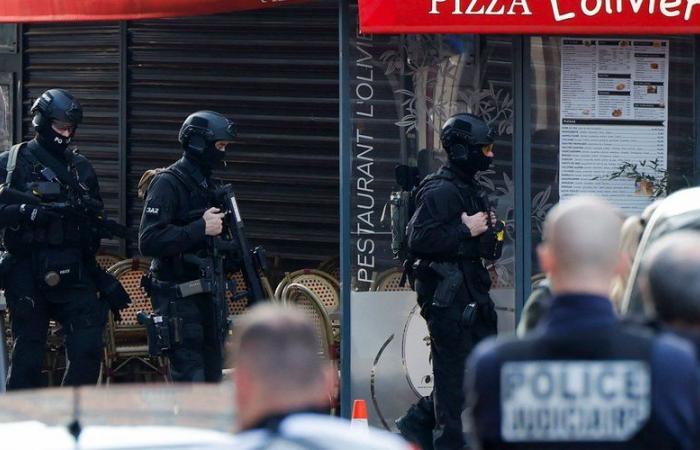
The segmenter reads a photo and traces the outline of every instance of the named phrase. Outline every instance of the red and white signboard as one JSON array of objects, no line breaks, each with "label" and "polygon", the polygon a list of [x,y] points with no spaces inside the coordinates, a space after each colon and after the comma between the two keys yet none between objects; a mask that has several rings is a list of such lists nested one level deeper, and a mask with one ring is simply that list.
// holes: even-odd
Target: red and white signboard
[{"label": "red and white signboard", "polygon": [[481,34],[629,34],[700,34],[700,0],[359,0],[360,31],[365,34],[382,33],[458,33]]}]

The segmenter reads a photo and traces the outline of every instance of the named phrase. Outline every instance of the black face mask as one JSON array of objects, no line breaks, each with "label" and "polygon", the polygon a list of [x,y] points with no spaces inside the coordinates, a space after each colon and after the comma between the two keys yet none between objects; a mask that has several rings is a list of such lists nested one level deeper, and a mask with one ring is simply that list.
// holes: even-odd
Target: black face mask
[{"label": "black face mask", "polygon": [[37,135],[37,140],[41,145],[44,148],[56,156],[63,156],[69,145],[72,139],[73,134],[67,137],[57,133],[50,126],[49,129]]},{"label": "black face mask", "polygon": [[494,158],[485,156],[480,146],[470,150],[469,155],[469,160],[476,171],[483,171],[488,170],[492,163],[493,159]]},{"label": "black face mask", "polygon": [[209,164],[209,166],[213,168],[217,166],[224,160],[227,151],[220,151],[216,148],[215,143],[211,143],[207,145],[204,151],[204,157],[205,161]]},{"label": "black face mask", "polygon": [[449,158],[450,163],[462,172],[468,177],[473,177],[478,172],[487,170],[491,166],[493,158],[485,156],[482,151],[480,146],[470,148],[467,152],[466,159],[463,153],[458,157]]},{"label": "black face mask", "polygon": [[214,143],[207,143],[206,147],[202,150],[196,151],[188,147],[185,151],[186,155],[196,162],[205,174],[210,174],[213,169],[220,165],[225,156],[225,151],[221,151],[217,150]]}]

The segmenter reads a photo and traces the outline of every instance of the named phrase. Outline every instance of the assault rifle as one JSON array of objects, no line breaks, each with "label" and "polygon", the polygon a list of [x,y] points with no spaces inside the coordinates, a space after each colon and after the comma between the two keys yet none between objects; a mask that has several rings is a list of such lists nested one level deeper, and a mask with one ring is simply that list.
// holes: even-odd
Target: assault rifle
[{"label": "assault rifle", "polygon": [[[174,286],[177,296],[184,297],[204,293],[211,295],[216,313],[216,328],[223,338],[229,333],[227,291],[236,300],[244,297],[248,298],[251,304],[268,299],[272,293],[265,275],[267,264],[264,248],[258,247],[251,251],[244,231],[244,226],[231,185],[224,185],[213,191],[213,204],[224,213],[224,228],[220,236],[208,237],[207,255],[203,257],[187,253],[184,257],[185,262],[199,267],[202,278]],[[246,284],[246,290],[236,293],[235,282],[227,277],[231,265],[225,259],[238,263]],[[205,211],[200,209],[189,212],[188,217],[194,220],[202,216]]]},{"label": "assault rifle", "polygon": [[265,249],[259,246],[251,251],[246,237],[244,224],[238,208],[236,198],[231,185],[227,184],[219,187],[215,192],[214,199],[217,207],[225,214],[224,221],[223,239],[231,240],[237,243],[240,251],[241,269],[247,288],[246,294],[251,304],[268,299],[272,293],[265,274],[268,270]]},{"label": "assault rifle", "polygon": [[56,183],[48,182],[37,182],[32,187],[32,192],[19,191],[6,185],[0,186],[0,203],[11,204],[26,204],[44,207],[47,211],[62,217],[72,217],[84,223],[88,222],[96,232],[99,238],[112,238],[116,237],[131,239],[135,237],[129,228],[113,220],[107,218],[103,215],[101,202],[86,195],[82,196],[73,196],[66,202],[51,201],[60,195],[60,188]]},{"label": "assault rifle", "polygon": [[185,262],[198,266],[202,275],[201,279],[177,285],[179,296],[186,297],[203,293],[210,293],[213,302],[215,314],[215,327],[219,335],[222,344],[229,332],[227,292],[235,296],[234,300],[243,296],[241,294],[235,295],[235,282],[227,279],[223,261],[225,256],[234,257],[239,251],[239,246],[237,242],[223,239],[218,237],[208,237],[208,256],[200,257],[193,254],[184,254]]}]

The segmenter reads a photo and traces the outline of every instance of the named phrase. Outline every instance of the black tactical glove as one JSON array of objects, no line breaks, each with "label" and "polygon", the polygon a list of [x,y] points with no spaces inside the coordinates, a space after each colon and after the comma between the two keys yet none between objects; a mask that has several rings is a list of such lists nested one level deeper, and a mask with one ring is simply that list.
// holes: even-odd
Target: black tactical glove
[{"label": "black tactical glove", "polygon": [[28,204],[21,204],[19,208],[20,215],[23,221],[28,224],[46,225],[56,216],[41,206]]},{"label": "black tactical glove", "polygon": [[114,320],[118,322],[121,321],[120,311],[126,308],[131,302],[131,300],[128,294],[120,282],[111,274],[99,268],[96,273],[96,282],[97,288],[100,293],[100,298],[106,301],[109,305],[114,317]]}]

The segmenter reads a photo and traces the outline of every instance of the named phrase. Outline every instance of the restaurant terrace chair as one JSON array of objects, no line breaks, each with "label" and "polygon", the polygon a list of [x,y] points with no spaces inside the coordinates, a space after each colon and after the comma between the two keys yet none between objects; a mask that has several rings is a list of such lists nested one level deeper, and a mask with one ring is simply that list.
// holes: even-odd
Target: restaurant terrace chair
[{"label": "restaurant terrace chair", "polygon": [[331,359],[335,359],[331,353],[333,341],[333,333],[330,320],[325,308],[316,294],[307,287],[299,283],[289,283],[283,290],[281,294],[281,300],[284,305],[294,305],[305,313],[312,321],[317,331],[318,345],[318,351],[319,355]]},{"label": "restaurant terrace chair", "polygon": [[169,375],[165,358],[153,358],[149,355],[146,328],[137,322],[137,314],[142,311],[148,314],[152,311],[150,300],[141,287],[141,278],[148,270],[149,264],[146,260],[134,258],[121,261],[111,267],[109,271],[118,279],[129,295],[132,302],[128,307],[121,311],[122,321],[117,323],[110,312],[106,333],[106,343],[102,374],[107,385],[115,380],[115,376],[120,372],[126,370],[128,366],[133,366],[133,362],[137,363],[136,368],[143,370],[140,374],[154,375],[167,381]]},{"label": "restaurant terrace chair", "polygon": [[[228,312],[230,317],[234,318],[244,313],[249,303],[249,299],[247,296],[234,300],[234,296],[230,293],[227,292],[226,296],[228,305]],[[237,271],[232,276],[236,283],[236,295],[247,290],[242,271]]]},{"label": "restaurant terrace chair", "polygon": [[303,285],[315,294],[328,313],[332,315],[338,311],[340,300],[340,287],[337,279],[325,272],[315,269],[303,269],[286,274],[275,290],[275,297],[279,299],[283,298],[283,292],[287,285],[294,283]]},{"label": "restaurant terrace chair", "polygon": [[95,257],[98,266],[105,270],[107,270],[114,265],[119,262],[125,259],[120,256],[108,253],[98,253]]},{"label": "restaurant terrace chair", "polygon": [[408,281],[406,279],[404,286],[400,286],[400,282],[403,272],[402,268],[393,267],[377,275],[370,285],[370,291],[410,291],[412,290]]},{"label": "restaurant terrace chair", "polygon": [[339,257],[335,256],[323,261],[317,269],[330,275],[337,280],[340,280],[340,270]]}]

